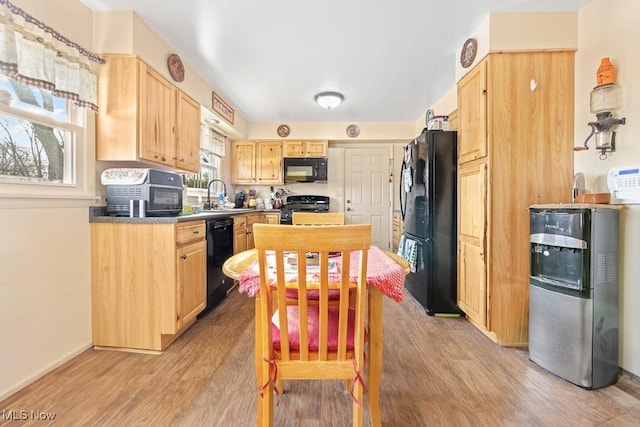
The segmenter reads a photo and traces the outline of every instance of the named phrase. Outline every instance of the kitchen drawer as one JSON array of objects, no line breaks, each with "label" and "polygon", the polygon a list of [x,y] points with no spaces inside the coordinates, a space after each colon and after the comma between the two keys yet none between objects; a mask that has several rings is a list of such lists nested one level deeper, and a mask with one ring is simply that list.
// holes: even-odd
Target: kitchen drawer
[{"label": "kitchen drawer", "polygon": [[206,235],[205,221],[190,221],[176,226],[176,243],[179,245],[188,242],[196,240],[201,240],[205,239]]},{"label": "kitchen drawer", "polygon": [[250,214],[246,216],[247,226],[251,226],[256,223],[261,223],[262,221],[262,214]]},{"label": "kitchen drawer", "polygon": [[241,227],[246,226],[247,222],[247,216],[243,215],[239,216],[235,216],[233,217],[234,221],[234,226],[237,227]]}]

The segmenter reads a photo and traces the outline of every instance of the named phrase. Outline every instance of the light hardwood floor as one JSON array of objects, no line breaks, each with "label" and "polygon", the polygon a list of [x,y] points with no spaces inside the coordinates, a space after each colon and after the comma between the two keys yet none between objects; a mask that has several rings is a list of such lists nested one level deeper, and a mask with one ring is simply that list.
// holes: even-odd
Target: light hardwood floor
[{"label": "light hardwood floor", "polygon": [[[493,343],[463,319],[429,317],[409,295],[401,305],[386,299],[384,307],[384,368],[381,384],[381,411],[383,426],[640,426],[640,383],[624,374],[614,386],[596,390],[584,390],[549,373],[529,361],[526,349],[503,348]],[[33,384],[0,403],[0,425],[47,425],[51,423],[32,420],[7,422],[3,414],[37,411],[55,413],[56,426],[250,426],[255,424],[257,392],[253,361],[253,301],[234,290],[222,304],[198,322],[160,356],[106,351],[89,350]],[[351,398],[343,392],[343,382],[289,382],[275,409],[276,426],[350,426]]]}]

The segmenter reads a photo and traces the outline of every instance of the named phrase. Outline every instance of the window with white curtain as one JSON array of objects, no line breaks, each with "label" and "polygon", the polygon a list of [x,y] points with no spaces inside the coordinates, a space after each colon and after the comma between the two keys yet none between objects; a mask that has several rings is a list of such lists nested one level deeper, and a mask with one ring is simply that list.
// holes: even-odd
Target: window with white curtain
[{"label": "window with white curtain", "polygon": [[206,125],[202,125],[201,128],[200,174],[185,175],[184,180],[185,184],[191,188],[199,188],[206,189],[208,182],[212,179],[221,179],[221,168],[222,160],[225,155],[225,146],[226,136]]},{"label": "window with white curtain", "polygon": [[84,114],[67,99],[55,96],[48,90],[23,84],[5,76],[0,76],[0,182],[9,183],[74,186],[77,181],[77,160],[78,144],[82,143],[83,130],[82,125]]},{"label": "window with white curtain", "polygon": [[0,0],[0,195],[19,196],[83,195],[86,191],[86,172],[84,158],[84,137],[86,126],[86,110],[97,111],[97,83],[98,67],[104,63],[103,59],[86,50],[7,0]]}]

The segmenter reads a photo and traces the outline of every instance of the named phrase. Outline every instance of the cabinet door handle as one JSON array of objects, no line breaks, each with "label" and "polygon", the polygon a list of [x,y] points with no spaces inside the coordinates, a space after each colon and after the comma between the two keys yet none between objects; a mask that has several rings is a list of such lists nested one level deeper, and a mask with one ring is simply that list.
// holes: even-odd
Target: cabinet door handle
[{"label": "cabinet door handle", "polygon": [[187,259],[187,255],[185,254],[184,254],[179,258],[183,259]]}]

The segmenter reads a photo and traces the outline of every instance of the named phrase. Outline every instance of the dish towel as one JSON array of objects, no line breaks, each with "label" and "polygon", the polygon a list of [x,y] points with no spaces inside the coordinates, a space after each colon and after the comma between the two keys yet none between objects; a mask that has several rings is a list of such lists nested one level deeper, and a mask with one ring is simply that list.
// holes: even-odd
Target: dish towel
[{"label": "dish towel", "polygon": [[415,273],[417,264],[417,246],[416,241],[405,237],[406,236],[402,235],[399,244],[397,254],[405,259],[409,263],[411,272]]}]

